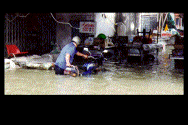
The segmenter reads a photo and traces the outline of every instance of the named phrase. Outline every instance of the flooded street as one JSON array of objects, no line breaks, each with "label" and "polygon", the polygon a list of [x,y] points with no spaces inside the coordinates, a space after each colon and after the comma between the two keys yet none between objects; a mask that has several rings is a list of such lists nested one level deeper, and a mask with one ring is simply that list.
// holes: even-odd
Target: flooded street
[{"label": "flooded street", "polygon": [[104,67],[108,70],[104,72],[100,72],[96,75],[93,75],[85,77],[77,77],[63,76],[55,75],[54,70],[45,70],[25,69],[5,70],[4,85],[4,95],[16,95],[14,94],[22,95],[48,95],[81,94],[85,95],[87,94],[92,95],[111,94],[120,95],[118,94],[129,95],[152,95],[156,94],[163,95],[184,95],[184,69],[174,69],[174,60],[171,60],[168,58],[172,48],[171,46],[166,46],[165,50],[159,52],[159,56],[158,65],[155,61],[148,64],[144,64],[142,67],[137,61],[133,64],[127,63],[127,62],[120,64],[113,62],[108,61],[104,62]]}]

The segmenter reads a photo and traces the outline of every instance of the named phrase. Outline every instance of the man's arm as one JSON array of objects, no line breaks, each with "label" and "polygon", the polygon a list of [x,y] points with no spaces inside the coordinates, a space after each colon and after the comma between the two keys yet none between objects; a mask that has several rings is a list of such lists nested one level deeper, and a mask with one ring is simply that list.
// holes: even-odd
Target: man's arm
[{"label": "man's arm", "polygon": [[88,55],[83,54],[79,52],[76,53],[77,56],[81,56],[87,59],[88,57]]},{"label": "man's arm", "polygon": [[66,62],[66,66],[71,67],[73,66],[70,64],[70,54],[68,53],[66,53],[66,58],[65,56]]}]

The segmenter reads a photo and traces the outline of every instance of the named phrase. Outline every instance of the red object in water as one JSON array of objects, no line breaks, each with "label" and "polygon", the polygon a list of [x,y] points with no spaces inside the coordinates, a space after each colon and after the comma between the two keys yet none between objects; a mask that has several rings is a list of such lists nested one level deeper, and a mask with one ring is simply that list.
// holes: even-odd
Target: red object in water
[{"label": "red object in water", "polygon": [[20,52],[20,51],[16,45],[6,45],[7,50],[8,54],[8,56],[14,57],[13,56],[24,54],[27,54],[29,52]]},{"label": "red object in water", "polygon": [[152,44],[152,39],[150,38],[148,38],[148,44]]}]

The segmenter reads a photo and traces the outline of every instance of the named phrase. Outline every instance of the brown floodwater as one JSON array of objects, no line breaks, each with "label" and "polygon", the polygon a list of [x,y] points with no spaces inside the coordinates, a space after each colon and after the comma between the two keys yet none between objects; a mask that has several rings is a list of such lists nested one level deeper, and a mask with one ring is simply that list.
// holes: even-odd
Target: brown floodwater
[{"label": "brown floodwater", "polygon": [[132,63],[124,62],[121,64],[112,61],[108,61],[104,62],[104,67],[108,70],[97,74],[84,77],[75,77],[55,75],[54,70],[48,70],[26,69],[22,69],[20,68],[12,70],[5,70],[4,79],[4,94],[7,95],[67,95],[77,94],[86,95],[97,95],[112,94],[118,95],[120,94],[127,95],[184,95],[184,69],[174,69],[174,60],[169,60],[168,55],[173,47],[167,46],[163,51],[159,52],[158,65],[156,61],[146,64],[142,65],[138,62]]}]

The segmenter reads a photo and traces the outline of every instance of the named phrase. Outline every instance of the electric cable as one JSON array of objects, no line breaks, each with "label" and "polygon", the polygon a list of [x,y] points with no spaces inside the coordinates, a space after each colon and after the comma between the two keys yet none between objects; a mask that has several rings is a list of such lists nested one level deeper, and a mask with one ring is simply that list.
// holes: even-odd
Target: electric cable
[{"label": "electric cable", "polygon": [[[55,19],[55,18],[51,12],[50,14],[55,21],[60,24],[65,24],[70,26],[72,28],[79,29],[81,28],[73,27],[70,23],[66,22],[61,22]],[[10,22],[14,21],[17,17],[20,17],[25,18],[30,14],[29,12],[26,16],[22,16],[18,14],[20,13],[16,13],[16,16],[11,20],[6,17],[5,18]]]},{"label": "electric cable", "polygon": [[65,22],[61,22],[55,19],[55,18],[52,13],[50,13],[52,17],[57,23],[62,24],[66,24],[70,26],[72,28],[79,29],[81,28],[74,27],[69,23]]},{"label": "electric cable", "polygon": [[17,18],[18,17],[26,18],[30,13],[29,13],[25,16],[20,16],[18,12],[15,17],[11,20],[6,17],[5,18],[10,22],[11,22]]}]

